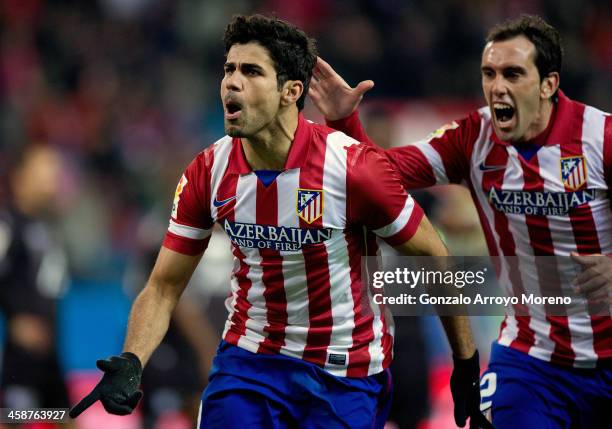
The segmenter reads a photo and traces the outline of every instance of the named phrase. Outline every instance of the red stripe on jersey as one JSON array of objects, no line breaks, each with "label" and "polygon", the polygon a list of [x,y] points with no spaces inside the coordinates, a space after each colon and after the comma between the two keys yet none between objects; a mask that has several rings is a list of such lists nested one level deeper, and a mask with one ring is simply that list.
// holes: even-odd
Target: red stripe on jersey
[{"label": "red stripe on jersey", "polygon": [[443,165],[447,177],[450,183],[460,183],[464,178],[465,174],[469,169],[458,167],[461,165],[459,161],[465,156],[462,152],[461,157],[459,157],[453,146],[448,144],[447,140],[439,139],[432,139],[429,144],[439,155]]},{"label": "red stripe on jersey", "polygon": [[[561,282],[556,261],[551,258],[544,258],[537,262],[537,256],[551,256],[555,254],[553,241],[549,226],[548,216],[525,215],[531,246],[536,257],[536,268],[541,288],[541,293],[545,296],[561,296]],[[575,353],[571,345],[571,337],[567,316],[547,316],[546,320],[551,324],[549,336],[555,345],[550,361],[557,364],[572,365],[575,358]],[[524,184],[523,190],[544,192],[544,181],[540,173],[538,157],[534,155],[528,163],[520,157],[521,166],[523,170]]]},{"label": "red stripe on jersey", "polygon": [[591,316],[591,325],[593,332],[593,346],[594,350],[597,355],[599,360],[608,359],[608,360],[612,359],[612,336],[610,336],[610,332],[612,332],[612,318],[608,315],[599,315],[597,316]]},{"label": "red stripe on jersey", "polygon": [[410,145],[394,148],[383,152],[400,177],[403,186],[408,190],[432,186],[436,184],[436,179],[433,168],[431,164],[421,150],[416,146]]},{"label": "red stripe on jersey", "polygon": [[[238,341],[246,332],[246,321],[248,317],[247,313],[251,306],[247,298],[248,292],[252,285],[252,281],[248,278],[249,266],[245,262],[245,255],[240,251],[239,247],[232,244],[232,253],[239,263],[239,268],[233,274],[238,284],[239,288],[236,294],[236,302],[233,307],[234,312],[231,317],[231,326],[227,331],[224,339],[231,344],[238,345]],[[229,174],[226,172],[218,190],[218,194],[222,196],[232,196],[236,195],[238,180],[239,176],[235,174]],[[222,207],[229,207],[225,215],[228,221],[234,221],[235,217],[234,209],[236,200],[234,200]]]},{"label": "red stripe on jersey", "polygon": [[[258,352],[269,353],[278,353],[285,342],[285,329],[287,325],[287,304],[284,286],[284,279],[282,269],[282,257],[278,250],[268,249],[260,249],[260,254],[262,258],[261,264],[263,272],[262,281],[265,289],[263,295],[266,302],[267,325],[264,329],[268,334],[264,341],[260,344]],[[257,178],[256,223],[260,225],[278,225],[278,196],[276,179],[267,187]]]},{"label": "red stripe on jersey", "polygon": [[[508,274],[513,290],[514,296],[522,296],[524,289],[520,272],[516,257],[516,247],[514,239],[510,231],[508,220],[505,214],[495,209],[491,203],[491,208],[494,215],[494,227],[499,237],[499,244],[503,255],[505,255],[509,271]],[[516,316],[517,326],[518,330],[516,338],[511,342],[510,347],[514,348],[527,354],[535,341],[534,331],[529,326],[530,320],[530,316]],[[494,187],[501,190],[504,179],[504,170],[492,170],[483,172],[482,184],[485,194],[488,195],[491,188]],[[508,156],[507,149],[503,146],[495,144],[486,159],[485,164],[490,165],[506,165],[508,161]],[[520,303],[513,306],[517,314],[529,314],[526,305]]]},{"label": "red stripe on jersey", "polygon": [[368,346],[374,338],[373,325],[373,314],[370,307],[364,283],[361,278],[361,255],[366,255],[365,234],[356,233],[346,234],[347,246],[349,257],[351,284],[351,292],[353,300],[353,308],[355,323],[355,327],[353,328],[352,339],[353,344],[349,349],[349,356],[346,376],[350,377],[363,377],[368,375],[368,366],[371,359]]},{"label": "red stripe on jersey", "polygon": [[200,254],[207,248],[210,238],[210,236],[203,240],[190,239],[185,237],[178,236],[168,231],[167,231],[163,241],[163,246],[169,249],[182,254],[195,256]]},{"label": "red stripe on jersey", "polygon": [[[491,225],[487,218],[481,205],[474,187],[470,179],[468,183],[468,187],[473,201],[475,205],[483,231],[485,238],[488,250],[490,255],[494,257],[499,255],[495,239],[493,233],[491,229]],[[494,261],[496,271],[498,276],[500,275],[499,266],[499,262],[497,258]]]},{"label": "red stripe on jersey", "polygon": [[[328,255],[324,244],[304,245],[302,249],[304,260],[308,293],[309,321],[309,328],[305,348],[303,354],[303,359],[313,362],[321,366],[325,365],[327,357],[327,348],[330,343],[333,324],[331,305],[331,286],[328,265]],[[309,151],[309,161],[306,166],[300,170],[300,188],[318,190],[323,189],[323,172],[325,156],[325,144],[317,144],[313,141]],[[300,217],[300,228],[322,228],[322,216],[309,224]]]},{"label": "red stripe on jersey", "polygon": [[252,281],[248,278],[249,266],[245,262],[245,256],[240,250],[238,246],[232,245],[232,252],[239,262],[239,269],[234,274],[239,286],[239,290],[236,294],[236,302],[233,307],[234,312],[231,318],[231,326],[227,332],[224,339],[228,342],[237,346],[240,337],[245,335],[246,331],[246,320],[248,319],[247,312],[252,306],[247,298],[248,292],[252,285]]}]

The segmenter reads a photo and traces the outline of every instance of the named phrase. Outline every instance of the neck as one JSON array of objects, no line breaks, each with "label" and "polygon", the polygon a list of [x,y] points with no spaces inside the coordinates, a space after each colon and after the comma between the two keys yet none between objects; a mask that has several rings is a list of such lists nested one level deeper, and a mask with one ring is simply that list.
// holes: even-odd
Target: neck
[{"label": "neck", "polygon": [[536,119],[532,124],[527,132],[524,137],[524,141],[528,141],[533,139],[541,134],[547,127],[551,118],[554,106],[552,100],[548,99],[543,101],[539,110],[538,115]]},{"label": "neck", "polygon": [[254,170],[281,170],[284,168],[291,145],[297,128],[298,120],[298,114],[297,107],[294,105],[282,112],[267,126],[256,134],[250,137],[241,139],[242,144],[246,159],[250,166]]}]

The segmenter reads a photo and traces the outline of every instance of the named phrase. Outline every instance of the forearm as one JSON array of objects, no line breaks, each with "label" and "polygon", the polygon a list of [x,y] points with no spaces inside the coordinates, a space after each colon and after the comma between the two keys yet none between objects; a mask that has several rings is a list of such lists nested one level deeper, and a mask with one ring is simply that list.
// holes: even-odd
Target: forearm
[{"label": "forearm", "polygon": [[123,350],[131,352],[137,355],[144,366],[167,332],[172,313],[178,301],[178,295],[163,293],[162,287],[154,283],[150,280],[145,288],[143,289],[134,302],[130,313],[126,338]]},{"label": "forearm", "polygon": [[467,316],[440,316],[440,319],[444,328],[454,356],[458,358],[465,359],[472,357],[476,350],[469,319]]}]

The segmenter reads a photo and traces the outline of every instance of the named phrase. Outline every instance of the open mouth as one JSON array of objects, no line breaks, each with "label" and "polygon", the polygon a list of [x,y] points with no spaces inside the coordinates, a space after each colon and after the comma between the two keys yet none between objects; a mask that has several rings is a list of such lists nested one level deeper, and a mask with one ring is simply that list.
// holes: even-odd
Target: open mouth
[{"label": "open mouth", "polygon": [[237,119],[240,116],[242,108],[240,104],[234,101],[229,101],[225,103],[226,118],[229,120]]},{"label": "open mouth", "polygon": [[515,108],[505,103],[495,102],[493,105],[493,111],[496,119],[500,125],[508,124],[515,116]]}]

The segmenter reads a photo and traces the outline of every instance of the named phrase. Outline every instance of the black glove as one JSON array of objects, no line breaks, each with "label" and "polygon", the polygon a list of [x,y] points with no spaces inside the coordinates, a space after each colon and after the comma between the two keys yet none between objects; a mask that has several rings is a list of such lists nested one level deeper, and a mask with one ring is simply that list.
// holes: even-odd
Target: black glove
[{"label": "black glove", "polygon": [[453,356],[454,367],[450,382],[451,386],[451,391],[454,402],[454,415],[455,423],[460,427],[464,427],[466,423],[467,418],[470,417],[469,429],[486,429],[493,428],[492,424],[488,422],[484,416],[480,411],[480,378],[479,355],[477,350],[472,357],[468,359],[461,359]]},{"label": "black glove", "polygon": [[99,399],[107,412],[112,414],[121,415],[126,415],[131,413],[143,395],[142,391],[138,389],[141,380],[142,370],[142,366],[138,357],[134,353],[125,352],[118,356],[113,356],[104,360],[98,360],[96,363],[97,367],[105,373],[103,377],[90,394],[83,399],[69,411],[69,416],[74,419]]}]

